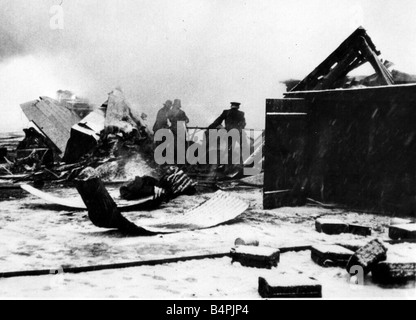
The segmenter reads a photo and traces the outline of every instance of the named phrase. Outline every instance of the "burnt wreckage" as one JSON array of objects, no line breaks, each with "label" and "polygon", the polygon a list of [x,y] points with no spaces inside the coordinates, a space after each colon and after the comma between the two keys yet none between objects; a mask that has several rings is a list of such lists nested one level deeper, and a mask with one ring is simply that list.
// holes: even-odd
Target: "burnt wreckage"
[{"label": "burnt wreckage", "polygon": [[[416,210],[416,118],[414,107],[416,100],[416,77],[396,70],[390,71],[392,63],[378,59],[380,54],[364,28],[359,28],[334,52],[306,78],[298,83],[289,80],[290,90],[284,95],[284,99],[267,100],[266,107],[265,185],[264,192],[264,209],[286,206],[295,206],[305,204],[308,199],[324,202],[337,203],[353,208],[371,209],[402,214],[415,214]],[[349,72],[369,62],[375,70],[375,74],[369,77],[348,77]]]}]

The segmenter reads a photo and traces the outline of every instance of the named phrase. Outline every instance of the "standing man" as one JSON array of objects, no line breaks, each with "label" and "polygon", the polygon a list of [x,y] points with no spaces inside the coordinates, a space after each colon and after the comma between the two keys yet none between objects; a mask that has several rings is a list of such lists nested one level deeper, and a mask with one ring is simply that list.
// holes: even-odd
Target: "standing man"
[{"label": "standing man", "polygon": [[[241,103],[237,102],[231,102],[231,109],[224,111],[219,118],[216,119],[207,129],[217,129],[225,121],[225,129],[229,132],[230,130],[237,129],[240,134],[239,145],[240,143],[240,160],[242,163],[242,147],[243,131],[246,126],[246,121],[244,112],[240,111]],[[228,147],[229,149],[229,157],[228,162],[232,161],[232,155],[234,150],[236,146],[236,141],[229,139]],[[234,142],[230,143],[230,141],[231,140]]]},{"label": "standing man", "polygon": [[[171,110],[169,111],[168,115],[168,119],[171,124],[170,128],[174,136],[175,140],[174,148],[175,154],[175,158],[177,162],[183,162],[180,164],[185,164],[185,159],[179,159],[177,155],[182,155],[186,154],[186,151],[188,147],[187,140],[187,124],[189,123],[189,119],[186,114],[181,108],[182,108],[181,104],[181,100],[176,99]],[[184,141],[178,141],[178,139],[184,139]]]},{"label": "standing man", "polygon": [[156,133],[158,130],[163,129],[169,129],[168,120],[168,113],[169,113],[171,109],[173,104],[172,101],[168,100],[165,103],[163,108],[158,112],[155,124],[153,128],[153,132]]},{"label": "standing man", "polygon": [[174,135],[177,136],[178,127],[178,123],[180,122],[184,122],[185,124],[185,129],[186,131],[186,126],[189,122],[189,119],[186,114],[181,108],[182,108],[181,104],[181,100],[178,99],[174,100],[174,101],[172,109],[168,112],[168,120],[169,120],[171,124],[170,128]]}]

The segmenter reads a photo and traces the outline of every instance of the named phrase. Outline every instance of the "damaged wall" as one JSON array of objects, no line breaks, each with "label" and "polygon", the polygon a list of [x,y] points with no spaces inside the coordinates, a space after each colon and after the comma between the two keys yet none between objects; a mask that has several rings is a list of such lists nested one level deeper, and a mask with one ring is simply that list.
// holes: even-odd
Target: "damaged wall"
[{"label": "damaged wall", "polygon": [[[416,119],[414,108],[416,101],[416,85],[399,85],[364,89],[291,92],[286,94],[286,100],[267,100],[266,177],[265,204],[266,208],[299,203],[277,195],[272,192],[284,189],[294,190],[297,195],[302,191],[304,196],[325,202],[335,202],[345,204],[351,207],[364,207],[370,209],[384,210],[395,213],[416,215],[416,130],[414,126]],[[289,98],[303,99],[294,104]]]}]

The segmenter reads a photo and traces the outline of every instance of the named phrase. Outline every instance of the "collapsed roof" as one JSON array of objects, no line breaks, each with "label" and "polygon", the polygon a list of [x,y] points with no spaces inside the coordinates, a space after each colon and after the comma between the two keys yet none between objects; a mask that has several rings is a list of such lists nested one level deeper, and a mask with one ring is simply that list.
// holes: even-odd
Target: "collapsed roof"
[{"label": "collapsed roof", "polygon": [[388,65],[384,64],[379,58],[381,53],[376,47],[364,28],[360,27],[349,37],[323,62],[310,74],[303,80],[289,91],[302,91],[325,90],[340,88],[345,87],[346,78],[349,73],[368,62],[372,65],[376,73],[372,80],[370,85],[394,85],[395,81],[394,77],[388,69]]}]

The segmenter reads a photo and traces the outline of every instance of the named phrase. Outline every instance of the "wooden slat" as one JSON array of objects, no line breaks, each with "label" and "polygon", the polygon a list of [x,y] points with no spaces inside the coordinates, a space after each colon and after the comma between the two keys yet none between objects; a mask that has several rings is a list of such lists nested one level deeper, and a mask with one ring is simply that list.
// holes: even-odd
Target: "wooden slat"
[{"label": "wooden slat", "polygon": [[79,116],[59,104],[51,99],[47,98],[41,98],[41,100],[32,101],[21,105],[23,111],[29,120],[36,124],[37,127],[44,133],[46,137],[50,139],[60,152],[64,154],[67,143],[70,137],[71,128],[81,120]]}]

